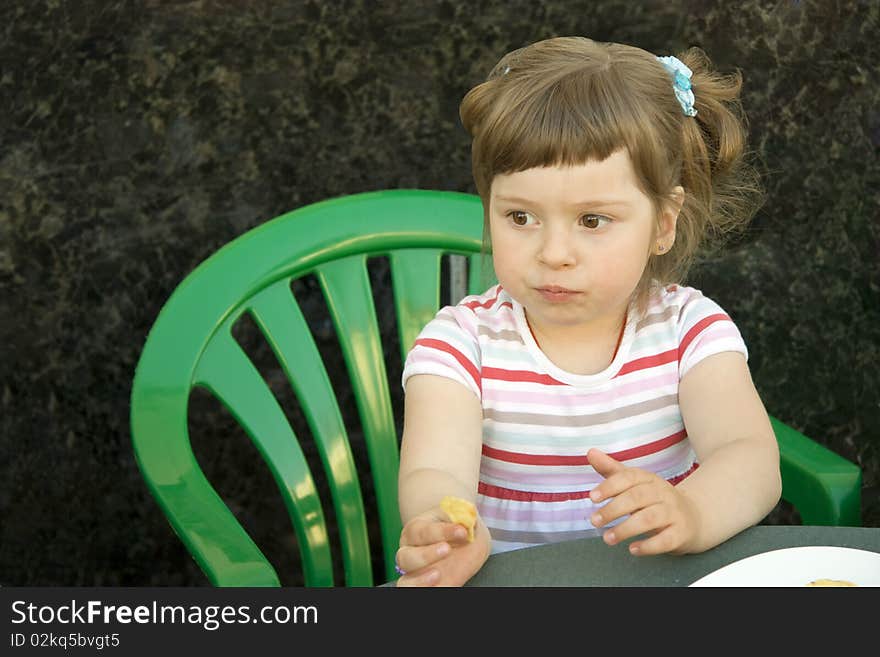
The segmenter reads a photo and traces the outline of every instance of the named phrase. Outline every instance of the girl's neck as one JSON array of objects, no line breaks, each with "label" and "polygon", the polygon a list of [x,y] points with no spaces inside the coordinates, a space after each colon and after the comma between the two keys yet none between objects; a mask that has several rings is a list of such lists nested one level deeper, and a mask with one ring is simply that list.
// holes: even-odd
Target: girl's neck
[{"label": "girl's neck", "polygon": [[619,350],[625,330],[628,315],[626,307],[618,313],[612,314],[607,321],[590,327],[582,326],[550,331],[545,330],[530,321],[526,310],[525,314],[526,320],[535,342],[545,355],[558,367],[573,374],[584,375],[594,374],[604,371],[615,359]]}]

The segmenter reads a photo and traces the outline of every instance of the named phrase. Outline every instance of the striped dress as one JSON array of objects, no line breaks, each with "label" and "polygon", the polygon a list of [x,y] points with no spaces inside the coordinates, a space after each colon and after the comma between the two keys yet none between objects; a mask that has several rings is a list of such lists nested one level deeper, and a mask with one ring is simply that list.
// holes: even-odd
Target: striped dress
[{"label": "striped dress", "polygon": [[587,462],[586,452],[595,446],[628,465],[649,470],[676,484],[698,466],[678,408],[678,381],[701,359],[726,350],[748,354],[741,335],[727,313],[698,290],[683,286],[654,287],[645,313],[641,315],[631,306],[615,360],[601,373],[580,376],[558,368],[541,351],[528,327],[522,306],[498,284],[484,294],[466,297],[457,305],[443,308],[420,334],[405,363],[402,383],[415,374],[433,374],[458,381],[479,398],[483,411],[483,438],[477,506],[491,534],[493,553],[598,534],[588,520],[597,507],[588,499],[589,491],[603,479]]}]

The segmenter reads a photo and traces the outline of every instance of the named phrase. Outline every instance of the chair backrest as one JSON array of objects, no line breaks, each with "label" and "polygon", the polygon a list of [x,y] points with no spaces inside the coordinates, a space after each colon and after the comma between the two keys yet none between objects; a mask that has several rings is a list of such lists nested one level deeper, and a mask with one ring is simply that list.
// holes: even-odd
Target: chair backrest
[{"label": "chair backrest", "polygon": [[317,203],[273,219],[239,237],[208,258],[181,283],[163,307],[146,341],[134,378],[131,402],[131,429],[137,461],[149,487],[181,540],[214,585],[279,585],[277,573],[205,477],[192,451],[187,424],[190,390],[203,387],[226,406],[256,446],[278,486],[298,539],[305,583],[309,586],[333,586],[333,567],[328,530],[315,482],[298,440],[276,397],[231,332],[243,315],[249,315],[265,337],[290,382],[317,445],[333,501],[347,586],[373,585],[366,516],[355,463],[338,404],[312,334],[290,287],[295,279],[312,274],[319,281],[339,339],[357,405],[372,474],[383,545],[384,571],[390,580],[401,527],[397,503],[398,441],[366,258],[388,256],[402,357],[440,306],[441,257],[450,253],[470,258],[469,291],[481,290],[482,207],[477,196],[450,192],[395,190],[354,195]]}]

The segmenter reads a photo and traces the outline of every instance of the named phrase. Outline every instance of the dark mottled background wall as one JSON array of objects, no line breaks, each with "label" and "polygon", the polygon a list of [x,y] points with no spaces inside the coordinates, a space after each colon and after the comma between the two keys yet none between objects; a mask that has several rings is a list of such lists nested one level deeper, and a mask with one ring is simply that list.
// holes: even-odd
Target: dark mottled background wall
[{"label": "dark mottled background wall", "polygon": [[[723,70],[742,68],[752,137],[770,195],[751,232],[714,264],[696,269],[690,281],[718,300],[736,319],[751,349],[752,374],[770,411],[864,468],[864,523],[880,527],[880,223],[880,86],[880,31],[877,2],[514,1],[272,2],[19,0],[0,3],[0,518],[0,585],[91,585],[206,584],[144,487],[133,458],[128,425],[130,384],[143,341],[162,304],[182,278],[218,247],[277,214],[328,197],[369,190],[409,187],[471,191],[468,144],[457,118],[458,100],[508,50],[548,36],[577,34],[634,44],[659,53],[701,45]],[[299,584],[293,535],[267,472],[221,410],[205,399],[195,399],[203,420],[193,434],[202,461],[242,521],[281,569],[283,583]],[[796,522],[793,511],[781,504],[767,522]],[[327,323],[316,315],[311,321],[324,342]],[[372,271],[382,293],[383,271]]]}]

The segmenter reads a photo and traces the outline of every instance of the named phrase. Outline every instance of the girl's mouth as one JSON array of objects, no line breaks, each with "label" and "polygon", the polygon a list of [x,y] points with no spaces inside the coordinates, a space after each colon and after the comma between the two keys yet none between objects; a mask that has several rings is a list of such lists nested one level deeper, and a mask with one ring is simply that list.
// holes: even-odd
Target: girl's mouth
[{"label": "girl's mouth", "polygon": [[550,285],[536,288],[535,289],[541,297],[548,301],[555,302],[562,302],[570,300],[581,293],[575,290],[571,290],[560,286]]}]

